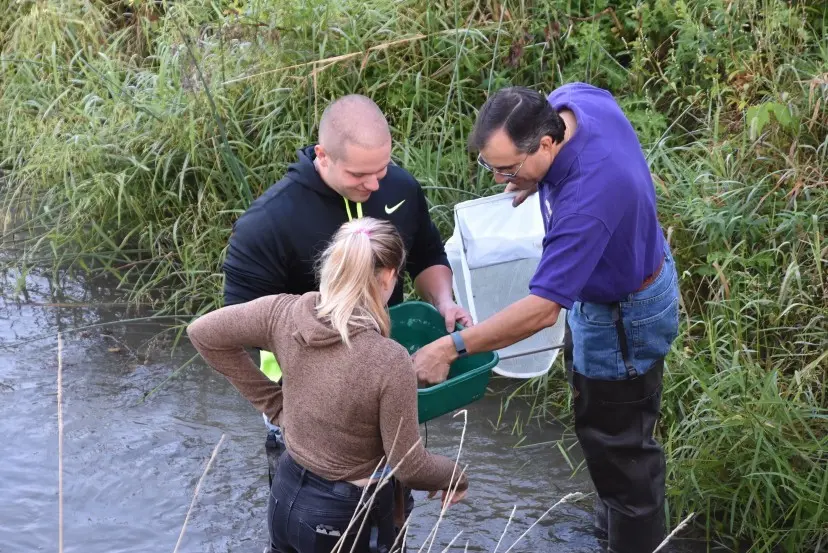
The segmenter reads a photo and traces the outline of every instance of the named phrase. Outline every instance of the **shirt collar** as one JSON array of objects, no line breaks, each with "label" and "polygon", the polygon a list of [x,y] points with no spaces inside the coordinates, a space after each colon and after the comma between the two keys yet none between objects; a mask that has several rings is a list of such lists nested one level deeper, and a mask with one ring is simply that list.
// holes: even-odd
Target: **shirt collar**
[{"label": "shirt collar", "polygon": [[577,126],[575,133],[562,147],[555,158],[546,174],[542,179],[542,183],[554,188],[568,176],[573,164],[580,154],[586,144],[590,128],[589,121],[579,108],[563,99],[551,105],[558,111],[566,109],[572,111],[575,115]]}]

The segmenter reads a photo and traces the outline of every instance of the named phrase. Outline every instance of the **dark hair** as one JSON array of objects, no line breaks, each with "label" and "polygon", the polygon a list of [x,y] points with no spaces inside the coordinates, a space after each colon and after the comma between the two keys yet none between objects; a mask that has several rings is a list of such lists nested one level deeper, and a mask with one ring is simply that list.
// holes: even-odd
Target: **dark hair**
[{"label": "dark hair", "polygon": [[520,153],[533,153],[537,151],[543,136],[550,136],[555,143],[563,142],[565,124],[555,109],[551,107],[543,95],[529,88],[516,86],[499,90],[486,101],[480,110],[469,140],[469,150],[480,151],[496,131],[503,128]]}]

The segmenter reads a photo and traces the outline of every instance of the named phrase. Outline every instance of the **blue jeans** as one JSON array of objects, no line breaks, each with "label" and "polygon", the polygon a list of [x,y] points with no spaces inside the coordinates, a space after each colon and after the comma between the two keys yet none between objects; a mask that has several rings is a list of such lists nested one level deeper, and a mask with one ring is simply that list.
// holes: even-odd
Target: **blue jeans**
[{"label": "blue jeans", "polygon": [[[643,290],[630,294],[619,302],[620,309],[630,354],[630,362],[638,375],[644,375],[656,361],[664,359],[678,334],[679,318],[679,293],[677,272],[669,247],[665,244],[665,257],[661,271],[652,283]],[[623,380],[629,377],[622,354],[612,304],[576,302],[568,313],[567,321],[572,335],[573,370],[587,377],[602,380]]]},{"label": "blue jeans", "polygon": [[662,540],[665,532],[664,511],[666,465],[663,450],[653,436],[660,412],[664,360],[678,333],[679,320],[677,271],[670,250],[665,243],[664,261],[658,274],[648,285],[613,304],[577,302],[568,313],[565,356],[573,397],[575,431],[597,494],[596,509],[596,527],[607,536],[610,553],[651,553]]},{"label": "blue jeans", "polygon": [[[333,550],[341,536],[345,535],[342,552],[371,553],[390,553],[396,537],[394,522],[393,480],[388,481],[383,487],[376,489],[376,485],[369,486],[362,499],[363,489],[347,482],[327,480],[306,469],[293,460],[290,453],[286,452],[280,456],[276,477],[272,484],[268,510],[268,524],[271,542],[270,553],[328,553]],[[376,491],[373,504],[367,513],[359,516],[349,531],[348,526],[362,500],[367,503]]]}]

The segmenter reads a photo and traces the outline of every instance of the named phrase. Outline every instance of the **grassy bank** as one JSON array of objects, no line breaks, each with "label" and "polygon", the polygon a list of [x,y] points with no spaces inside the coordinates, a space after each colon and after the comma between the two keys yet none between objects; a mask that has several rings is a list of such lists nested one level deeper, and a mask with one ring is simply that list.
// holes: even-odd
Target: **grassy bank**
[{"label": "grassy bank", "polygon": [[[669,500],[674,523],[690,510],[701,513],[694,524],[712,539],[747,551],[816,551],[828,545],[828,405],[825,388],[828,359],[825,221],[828,217],[828,45],[828,17],[818,3],[763,0],[676,2],[658,0],[609,2],[455,1],[184,0],[178,1],[0,0],[0,163],[5,241],[24,236],[22,266],[52,264],[117,275],[129,300],[166,312],[198,314],[220,301],[220,264],[233,218],[280,176],[298,148],[312,142],[319,116],[329,100],[351,91],[371,95],[386,112],[393,127],[396,160],[418,177],[427,190],[434,218],[448,237],[453,203],[496,191],[488,175],[481,174],[464,146],[476,112],[490,91],[511,83],[546,89],[581,79],[612,90],[636,127],[656,177],[662,222],[668,230],[682,277],[682,334],[671,356],[660,433],[669,453]],[[567,397],[559,373],[530,383],[544,412],[565,413]]]}]

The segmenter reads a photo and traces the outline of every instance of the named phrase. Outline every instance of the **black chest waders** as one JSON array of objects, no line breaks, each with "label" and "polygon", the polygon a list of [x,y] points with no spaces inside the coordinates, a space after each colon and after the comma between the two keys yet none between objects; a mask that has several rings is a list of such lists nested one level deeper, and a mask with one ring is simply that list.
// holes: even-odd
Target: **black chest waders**
[{"label": "black chest waders", "polygon": [[590,476],[597,491],[596,508],[596,527],[606,533],[610,553],[652,553],[664,538],[665,530],[664,506],[666,466],[663,450],[652,435],[660,412],[664,359],[656,360],[642,376],[633,366],[620,306],[617,302],[611,306],[619,349],[629,378],[622,380],[599,380],[586,377],[573,366],[573,341],[567,324],[564,350],[567,373],[573,396],[575,432],[585,457]]}]

